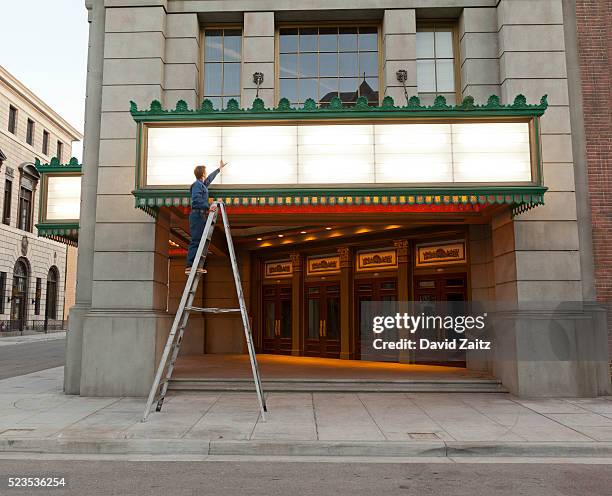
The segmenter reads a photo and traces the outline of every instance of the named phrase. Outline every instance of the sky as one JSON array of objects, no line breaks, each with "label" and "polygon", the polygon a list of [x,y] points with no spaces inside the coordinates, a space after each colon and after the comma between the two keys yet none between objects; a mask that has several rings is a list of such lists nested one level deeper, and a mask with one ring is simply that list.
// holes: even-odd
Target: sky
[{"label": "sky", "polygon": [[[84,0],[24,0],[14,1],[0,0],[0,64],[4,67],[79,131],[83,132],[88,38],[87,13]],[[81,159],[82,142],[74,142],[72,155]]]}]

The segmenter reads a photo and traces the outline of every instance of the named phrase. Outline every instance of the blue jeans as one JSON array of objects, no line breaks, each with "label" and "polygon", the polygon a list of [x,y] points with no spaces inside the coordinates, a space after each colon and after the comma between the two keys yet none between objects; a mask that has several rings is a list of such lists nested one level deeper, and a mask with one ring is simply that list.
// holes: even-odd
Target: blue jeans
[{"label": "blue jeans", "polygon": [[194,261],[200,241],[202,237],[206,222],[207,216],[207,211],[197,210],[192,210],[189,215],[189,220],[191,239],[188,249],[187,261],[186,266],[191,267]]}]

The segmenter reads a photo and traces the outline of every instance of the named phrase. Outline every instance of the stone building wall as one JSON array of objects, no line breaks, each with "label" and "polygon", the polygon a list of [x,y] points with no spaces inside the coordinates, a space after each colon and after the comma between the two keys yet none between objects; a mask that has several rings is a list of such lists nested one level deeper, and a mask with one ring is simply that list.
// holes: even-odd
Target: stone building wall
[{"label": "stone building wall", "polygon": [[[38,219],[40,183],[35,189],[32,202],[32,233],[17,229],[20,179],[20,166],[33,163],[36,158],[46,164],[56,153],[58,139],[63,143],[63,161],[67,162],[71,153],[72,142],[77,136],[70,133],[45,110],[38,106],[12,76],[2,69],[0,81],[0,148],[7,158],[0,168],[0,212],[3,216],[3,204],[7,179],[12,180],[11,210],[10,225],[0,222],[0,272],[6,273],[6,285],[4,289],[4,312],[0,312],[0,320],[10,320],[11,303],[7,301],[11,291],[15,262],[21,257],[25,258],[30,268],[27,303],[26,320],[43,320],[45,315],[46,284],[50,268],[55,265],[59,274],[58,288],[57,319],[63,319],[67,316],[64,306],[64,292],[66,280],[66,245],[44,238],[38,238],[35,225]],[[9,106],[15,107],[18,111],[16,134],[8,131]],[[26,142],[26,131],[28,117],[34,121],[35,125],[32,146]],[[36,315],[34,300],[37,278],[41,278],[40,312]],[[48,155],[42,152],[43,129],[49,133]],[[75,270],[72,279],[77,275]]]}]

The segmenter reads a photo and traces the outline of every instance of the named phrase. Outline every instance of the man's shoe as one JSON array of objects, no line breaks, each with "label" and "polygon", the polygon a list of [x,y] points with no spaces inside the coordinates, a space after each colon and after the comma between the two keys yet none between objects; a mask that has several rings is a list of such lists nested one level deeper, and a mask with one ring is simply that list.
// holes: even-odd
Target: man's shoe
[{"label": "man's shoe", "polygon": [[[197,268],[196,271],[199,274],[206,274],[207,272],[207,270],[203,268]],[[190,267],[186,267],[185,270],[185,274],[188,275],[190,274],[192,268]]]}]

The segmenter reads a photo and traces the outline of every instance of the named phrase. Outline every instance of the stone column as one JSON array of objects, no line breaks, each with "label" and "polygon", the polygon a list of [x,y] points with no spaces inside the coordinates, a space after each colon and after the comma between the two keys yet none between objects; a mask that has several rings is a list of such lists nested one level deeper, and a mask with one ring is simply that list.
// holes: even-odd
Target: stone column
[{"label": "stone column", "polygon": [[274,107],[276,103],[274,99],[275,69],[275,35],[274,12],[244,12],[243,41],[242,84],[241,104],[242,108],[250,108],[256,96],[256,86],[253,82],[253,73],[260,72],[264,74],[264,82],[260,85],[259,96],[264,102],[267,107]]},{"label": "stone column", "polygon": [[409,97],[417,94],[416,61],[416,21],[415,10],[411,9],[386,10],[383,17],[382,36],[383,60],[383,69],[384,91],[381,91],[382,96],[391,96],[397,106],[404,106],[406,102],[403,85],[397,79],[396,74],[397,70],[407,70],[407,78],[406,84]]},{"label": "stone column", "polygon": [[64,372],[64,390],[66,394],[79,394],[80,390],[82,344],[83,332],[83,317],[91,308],[96,208],[96,195],[98,175],[98,164],[100,129],[105,21],[105,9],[103,0],[90,0],[85,3],[88,10],[89,36],[85,114],[83,161],[83,173],[81,183],[81,194],[79,240],[79,248],[77,258],[77,279],[75,301],[69,316],[69,330],[66,341],[66,360]]},{"label": "stone column", "polygon": [[[514,264],[516,271],[516,296],[519,301],[581,301],[581,281],[572,152],[565,59],[561,0],[524,1],[520,9],[507,0],[502,0],[498,7],[498,18],[501,94],[504,103],[511,103],[517,94],[524,94],[529,102],[538,102],[543,93],[548,93],[549,106],[541,120],[542,155],[544,182],[549,189],[545,195],[545,204],[518,216],[513,221],[507,216],[494,226],[494,244],[500,248],[499,239],[514,240],[505,256],[505,265]],[[496,261],[496,270],[502,267]],[[502,255],[498,248],[496,256]]]},{"label": "stone column", "polygon": [[136,208],[133,195],[136,142],[136,125],[129,112],[129,100],[135,100],[140,107],[148,106],[152,99],[163,100],[166,13],[165,2],[153,0],[140,2],[138,7],[106,7],[106,14],[99,161],[93,270],[92,307],[84,322],[81,383],[80,394],[94,396],[142,396],[148,394],[157,362],[171,324],[172,316],[166,313],[167,281],[168,218],[161,213],[157,219]]},{"label": "stone column", "polygon": [[300,253],[294,253],[290,254],[292,266],[292,329],[292,350],[291,354],[294,356],[299,356],[303,353],[302,344],[303,340],[302,338],[303,334],[302,330],[304,297],[304,283],[303,276],[302,257]]},{"label": "stone column", "polygon": [[352,251],[350,247],[339,247],[338,251],[340,258],[340,313],[341,335],[341,348],[340,359],[356,359],[355,352],[355,342],[358,337],[359,330],[355,328],[354,294],[353,283],[352,260]]},{"label": "stone column", "polygon": [[489,96],[493,94],[500,96],[499,78],[500,74],[498,44],[497,10],[493,8],[464,8],[459,20],[459,30],[461,81],[461,90],[462,98],[469,95],[474,97],[476,103],[482,104],[486,103]]}]

